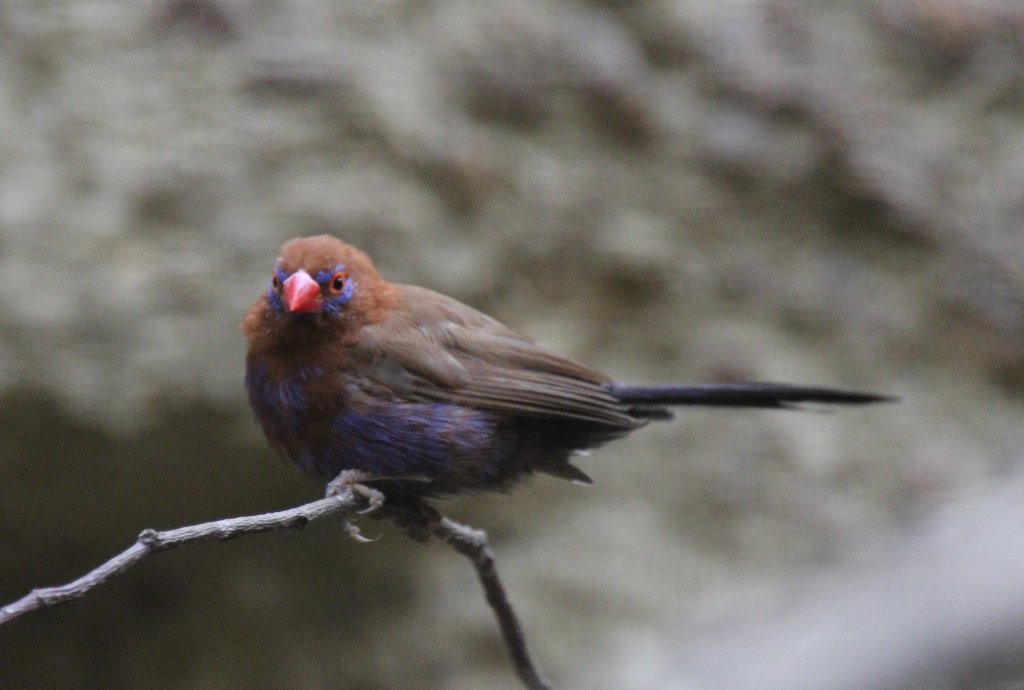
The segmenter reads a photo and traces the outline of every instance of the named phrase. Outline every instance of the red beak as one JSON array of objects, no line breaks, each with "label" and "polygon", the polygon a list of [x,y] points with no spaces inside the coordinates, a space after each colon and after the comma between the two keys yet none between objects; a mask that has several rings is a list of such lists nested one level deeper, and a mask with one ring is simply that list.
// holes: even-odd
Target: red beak
[{"label": "red beak", "polygon": [[283,285],[283,291],[286,309],[293,313],[313,313],[322,311],[319,298],[321,294],[321,287],[303,270],[299,270],[287,279]]}]

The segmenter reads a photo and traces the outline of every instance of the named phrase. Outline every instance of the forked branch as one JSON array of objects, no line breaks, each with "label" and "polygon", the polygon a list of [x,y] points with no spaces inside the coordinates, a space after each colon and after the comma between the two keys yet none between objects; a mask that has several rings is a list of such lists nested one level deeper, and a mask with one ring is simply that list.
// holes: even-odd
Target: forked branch
[{"label": "forked branch", "polygon": [[[311,523],[330,517],[340,517],[351,535],[358,540],[360,532],[345,519],[351,513],[382,508],[381,495],[375,490],[353,482],[333,483],[327,497],[291,509],[259,515],[237,517],[162,531],[147,529],[141,532],[133,545],[79,578],[63,585],[34,589],[20,599],[0,608],[0,627],[32,611],[82,598],[96,587],[123,573],[149,556],[172,548],[206,541],[225,541],[251,534],[286,529],[300,529]],[[427,506],[419,506],[414,510],[384,506],[379,515],[394,522],[415,539],[422,541],[443,540],[469,559],[476,569],[488,602],[493,610],[519,677],[529,690],[547,690],[549,686],[540,674],[528,652],[521,627],[498,576],[485,533],[442,517]]]}]

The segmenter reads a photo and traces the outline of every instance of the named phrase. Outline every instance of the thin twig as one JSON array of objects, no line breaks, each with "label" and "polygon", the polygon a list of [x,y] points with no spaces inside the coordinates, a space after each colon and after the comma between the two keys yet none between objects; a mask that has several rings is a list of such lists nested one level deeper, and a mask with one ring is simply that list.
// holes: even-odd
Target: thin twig
[{"label": "thin twig", "polygon": [[424,501],[412,500],[386,503],[376,517],[388,519],[401,529],[412,539],[423,542],[443,541],[471,561],[476,570],[487,600],[493,611],[516,672],[523,683],[530,690],[550,690],[550,686],[541,674],[527,647],[524,632],[506,593],[497,571],[495,561],[485,532],[457,522],[441,515]]},{"label": "thin twig", "polygon": [[540,673],[529,652],[521,625],[513,609],[497,572],[493,555],[485,532],[457,522],[444,517],[434,532],[457,551],[470,559],[477,571],[478,577],[484,589],[486,598],[498,621],[500,629],[518,675],[526,687],[532,690],[549,690],[550,686]]},{"label": "thin twig", "polygon": [[304,528],[307,524],[332,516],[346,514],[365,505],[366,498],[349,489],[338,494],[283,511],[259,515],[238,517],[183,527],[166,531],[144,530],[132,546],[81,577],[64,585],[35,589],[20,599],[0,609],[0,627],[31,611],[81,598],[93,589],[127,570],[150,555],[175,547],[206,541],[225,541],[249,534],[289,528]]}]

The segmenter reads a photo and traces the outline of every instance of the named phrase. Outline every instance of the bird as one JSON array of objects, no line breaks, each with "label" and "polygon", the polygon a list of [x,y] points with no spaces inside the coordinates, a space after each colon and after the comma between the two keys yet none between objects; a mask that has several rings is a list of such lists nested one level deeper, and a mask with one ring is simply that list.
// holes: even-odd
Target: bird
[{"label": "bird", "polygon": [[271,447],[316,480],[328,484],[344,475],[361,477],[388,497],[418,501],[480,491],[506,491],[537,472],[589,485],[591,478],[572,462],[574,456],[640,429],[651,422],[672,419],[674,407],[698,406],[783,409],[805,404],[860,405],[891,400],[887,396],[828,388],[766,383],[628,385],[548,349],[474,308],[427,288],[389,282],[381,276],[366,253],[330,235],[293,238],[281,247],[267,287],[243,317],[242,330],[248,342],[244,381],[251,408]]}]

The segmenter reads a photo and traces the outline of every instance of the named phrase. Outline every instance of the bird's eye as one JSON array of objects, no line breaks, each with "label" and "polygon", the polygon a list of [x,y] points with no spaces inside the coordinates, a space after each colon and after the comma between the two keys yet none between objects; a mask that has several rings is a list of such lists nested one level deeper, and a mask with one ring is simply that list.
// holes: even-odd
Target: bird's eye
[{"label": "bird's eye", "polygon": [[346,282],[346,274],[339,271],[332,276],[329,283],[330,291],[334,294],[339,294],[343,292]]},{"label": "bird's eye", "polygon": [[272,287],[275,291],[279,292],[282,287],[282,283],[279,275],[275,272],[272,278]]}]

